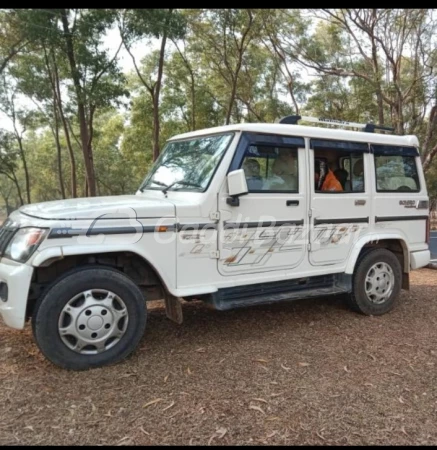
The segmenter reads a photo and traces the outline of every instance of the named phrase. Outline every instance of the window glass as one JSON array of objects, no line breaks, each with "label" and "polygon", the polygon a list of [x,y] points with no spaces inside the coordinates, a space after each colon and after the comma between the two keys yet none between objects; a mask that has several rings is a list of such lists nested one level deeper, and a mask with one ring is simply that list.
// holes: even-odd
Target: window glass
[{"label": "window glass", "polygon": [[398,155],[394,156],[379,155],[375,155],[376,184],[377,190],[382,192],[411,191],[416,192],[420,190],[420,185],[417,172],[416,161],[414,156],[402,156]]},{"label": "window glass", "polygon": [[193,191],[204,192],[207,188],[215,172],[233,137],[233,133],[228,133],[219,135],[203,136],[186,140],[168,142],[142,184],[140,190],[148,189],[155,190],[170,190]]},{"label": "window glass", "polygon": [[244,156],[242,167],[245,173],[249,192],[298,192],[298,154],[296,148],[292,148],[258,145],[250,145]]},{"label": "window glass", "polygon": [[343,150],[325,149],[327,150],[319,150],[315,151],[314,169],[315,168],[314,178],[315,192],[325,193],[339,192],[346,193],[365,192],[364,175],[364,153],[354,151],[350,152]]}]

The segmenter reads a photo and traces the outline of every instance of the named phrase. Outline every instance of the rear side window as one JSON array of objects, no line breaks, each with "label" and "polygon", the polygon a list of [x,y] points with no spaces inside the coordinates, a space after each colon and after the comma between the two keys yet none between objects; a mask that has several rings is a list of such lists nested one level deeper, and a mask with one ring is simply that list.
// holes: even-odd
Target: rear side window
[{"label": "rear side window", "polygon": [[315,192],[320,193],[341,193],[346,194],[350,193],[365,192],[365,172],[364,155],[370,151],[369,147],[367,143],[329,140],[311,139],[310,145],[314,152],[314,180]]},{"label": "rear side window", "polygon": [[374,151],[376,179],[376,190],[379,192],[416,192],[420,191],[420,185],[416,161],[417,151],[415,148],[401,147],[375,146]]}]

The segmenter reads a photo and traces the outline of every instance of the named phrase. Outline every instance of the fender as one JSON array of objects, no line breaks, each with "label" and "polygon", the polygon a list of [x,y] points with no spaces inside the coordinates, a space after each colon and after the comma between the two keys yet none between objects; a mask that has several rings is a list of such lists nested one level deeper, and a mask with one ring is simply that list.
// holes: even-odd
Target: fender
[{"label": "fender", "polygon": [[380,240],[400,240],[403,248],[404,256],[404,266],[403,271],[408,273],[410,270],[410,252],[405,235],[399,230],[391,232],[382,232],[384,233],[377,232],[373,232],[366,235],[360,238],[355,244],[349,256],[347,265],[346,266],[345,273],[349,274],[353,274],[357,260],[362,249],[365,245],[372,242],[376,242]]},{"label": "fender", "polygon": [[59,259],[62,259],[63,257],[62,247],[55,246],[57,247],[52,247],[46,248],[42,250],[37,250],[32,260],[31,265],[34,267],[44,267],[49,265],[53,262]]},{"label": "fender", "polygon": [[59,259],[62,259],[67,256],[94,254],[127,252],[135,254],[141,258],[154,269],[161,280],[165,288],[172,294],[178,296],[180,292],[176,289],[175,276],[175,267],[168,267],[167,271],[155,263],[151,263],[147,255],[138,252],[138,247],[122,245],[106,245],[72,245],[47,247],[36,252],[30,264],[34,267],[42,267],[47,266]]}]

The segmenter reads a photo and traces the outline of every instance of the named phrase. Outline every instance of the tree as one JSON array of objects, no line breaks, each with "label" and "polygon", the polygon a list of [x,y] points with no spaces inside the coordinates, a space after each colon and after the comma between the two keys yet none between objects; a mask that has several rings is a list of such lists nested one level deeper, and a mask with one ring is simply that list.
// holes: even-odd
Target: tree
[{"label": "tree", "polygon": [[[310,15],[297,21],[284,20],[284,25],[279,31],[277,45],[281,53],[287,57],[288,61],[297,63],[324,76],[333,76],[348,79],[360,79],[370,87],[376,100],[377,115],[370,118],[384,125],[389,117],[398,134],[411,133],[420,134],[423,144],[422,156],[425,170],[429,168],[433,158],[437,152],[437,147],[434,142],[433,109],[426,119],[430,104],[436,103],[436,23],[432,10],[416,9],[341,9],[337,10],[312,10]],[[320,22],[312,33],[307,25],[316,19]],[[286,11],[283,16],[296,18],[296,14]],[[301,33],[294,33],[297,27]]]},{"label": "tree", "polygon": [[116,50],[112,56],[105,50],[100,47],[102,36],[115,20],[115,10],[46,9],[46,10],[19,10],[21,21],[26,31],[26,37],[32,41],[32,45],[40,51],[46,48],[53,50],[56,56],[56,60],[61,60],[69,79],[67,84],[69,97],[76,108],[80,134],[80,141],[85,165],[88,193],[92,196],[96,196],[96,179],[94,167],[92,142],[94,129],[93,124],[94,116],[97,110],[116,103],[121,96],[129,94],[124,89],[124,78],[117,64],[117,56],[122,44]]},{"label": "tree", "polygon": [[[292,114],[326,116],[357,122],[374,122],[395,126],[397,134],[417,134],[421,143],[421,155],[432,199],[437,150],[437,55],[435,10],[342,9],[320,10],[262,9],[77,9],[5,9],[0,11],[0,78],[8,85],[1,89],[0,107],[12,118],[0,131],[0,198],[11,209],[24,202],[90,195],[112,195],[135,192],[169,136],[187,131],[238,122],[273,122],[282,116]],[[119,31],[118,48],[104,49],[103,45],[105,33]],[[129,74],[122,74],[120,50],[129,54],[135,69]],[[146,49],[145,57],[138,58],[135,51],[140,46]],[[120,108],[129,94],[130,101],[127,110]]]},{"label": "tree", "polygon": [[[253,44],[248,49],[244,59],[239,79],[236,98],[242,106],[241,111],[242,119],[251,122],[274,122],[281,117],[295,113],[299,113],[301,106],[305,102],[307,88],[306,84],[301,82],[299,74],[292,74],[288,68],[284,70],[282,62],[266,45],[262,45],[262,39],[254,39]],[[286,101],[289,94],[292,102]],[[293,81],[288,78],[293,76]]]},{"label": "tree", "polygon": [[97,174],[103,174],[97,178],[97,184],[99,195],[109,195],[132,194],[137,190],[140,183],[140,178],[134,177],[132,171],[132,161],[129,161],[121,146],[121,138],[124,133],[124,118],[115,109],[109,108],[96,116],[95,124],[96,128],[95,137],[95,150]]},{"label": "tree", "polygon": [[266,48],[271,54],[273,60],[276,66],[280,70],[292,103],[294,107],[294,113],[299,115],[300,109],[300,103],[304,103],[307,86],[299,81],[300,77],[299,71],[290,69],[290,62],[282,45],[281,33],[294,34],[299,37],[305,30],[307,23],[303,20],[299,11],[285,13],[281,10],[273,10],[267,9],[262,12],[261,17],[263,24],[263,29],[261,35],[261,40]]},{"label": "tree", "polygon": [[4,72],[1,79],[0,94],[0,110],[11,120],[14,132],[13,135],[18,145],[19,153],[23,166],[25,177],[27,203],[31,203],[30,177],[26,157],[26,153],[24,149],[23,138],[26,128],[26,111],[23,109],[17,109],[17,90],[11,80],[7,78]]},{"label": "tree", "polygon": [[4,72],[8,65],[13,59],[16,56],[27,46],[28,42],[24,37],[21,31],[21,25],[14,11],[8,10],[2,10],[0,13],[0,75]]},{"label": "tree", "polygon": [[[35,129],[48,127],[51,131],[56,145],[58,166],[57,171],[59,179],[59,186],[62,198],[66,198],[65,189],[63,178],[62,155],[62,148],[59,130],[59,117],[58,106],[56,98],[57,93],[53,82],[54,74],[48,62],[47,52],[45,50],[43,55],[32,52],[17,58],[9,71],[14,80],[18,92],[30,100],[36,108],[36,110],[28,114],[26,119],[26,124],[28,128]],[[73,181],[76,176],[75,172]],[[50,79],[50,83],[46,82]]]},{"label": "tree", "polygon": [[[17,201],[13,194],[14,189],[14,185],[11,180],[6,177],[0,177],[0,196],[3,200],[5,207],[5,212],[7,217],[18,206]],[[1,218],[0,223],[1,225]],[[1,214],[1,208],[0,211]]]},{"label": "tree", "polygon": [[[157,159],[160,149],[159,144],[160,122],[160,94],[162,85],[166,47],[169,39],[174,39],[183,35],[183,18],[179,12],[170,8],[166,10],[157,9],[153,10],[136,9],[134,10],[124,10],[120,19],[119,28],[124,45],[131,57],[137,74],[141,82],[151,97],[153,108],[153,135],[152,140],[153,156],[153,160]],[[150,38],[152,36],[160,40],[159,50],[152,53],[149,57],[144,60],[141,69],[132,52],[132,45],[141,40]]]},{"label": "tree", "polygon": [[[71,194],[73,198],[77,198],[77,188],[76,163],[72,144],[70,134],[68,121],[65,115],[60,85],[60,79],[58,65],[56,55],[52,48],[49,51],[44,47],[44,53],[46,72],[48,76],[52,90],[53,100],[53,115],[55,119],[55,139],[59,144],[59,129],[58,125],[59,119],[61,120],[68,150],[70,159],[71,173]],[[60,146],[58,143],[58,152],[60,155]],[[61,165],[60,158],[59,159],[59,165]],[[61,186],[63,182],[60,180]]]},{"label": "tree", "polygon": [[234,111],[240,74],[242,68],[245,55],[258,30],[257,12],[250,9],[239,10],[235,9],[223,9],[221,10],[203,10],[196,12],[192,22],[193,31],[198,37],[196,44],[196,51],[202,55],[201,64],[208,68],[211,73],[218,76],[219,80],[216,86],[218,92],[222,91],[220,97],[215,99],[225,111],[224,123],[229,124]]},{"label": "tree", "polygon": [[0,129],[0,174],[2,175],[12,182],[16,188],[19,201],[20,205],[24,205],[20,184],[18,180],[16,172],[18,165],[19,154],[14,147],[13,143],[15,139],[14,135],[12,133],[2,132]]},{"label": "tree", "polygon": [[[66,8],[59,12],[62,24],[64,44],[64,49],[69,65],[71,78],[73,82],[75,98],[78,114],[81,142],[87,177],[87,187],[90,196],[96,196],[96,180],[94,166],[92,142],[94,129],[93,124],[94,115],[98,107],[107,106],[115,99],[124,94],[128,94],[123,89],[121,82],[121,75],[116,63],[116,58],[121,46],[117,50],[112,58],[109,58],[107,53],[98,49],[101,33],[111,24],[113,17],[105,11],[95,11],[85,14],[76,10],[73,19]],[[74,32],[81,36],[77,39],[73,39]]]}]

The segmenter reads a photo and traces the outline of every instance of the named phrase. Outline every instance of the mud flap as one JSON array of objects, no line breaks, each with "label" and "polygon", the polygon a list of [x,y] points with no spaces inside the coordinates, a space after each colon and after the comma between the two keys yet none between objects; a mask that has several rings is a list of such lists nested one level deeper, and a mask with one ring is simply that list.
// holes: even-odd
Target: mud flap
[{"label": "mud flap", "polygon": [[179,298],[174,296],[167,292],[165,295],[165,302],[166,314],[169,319],[179,324],[182,324],[183,320],[182,304]]},{"label": "mud flap", "polygon": [[403,272],[402,277],[402,284],[401,288],[404,290],[410,290],[410,279],[409,275],[411,274]]}]

